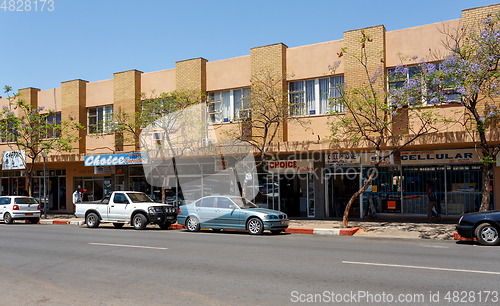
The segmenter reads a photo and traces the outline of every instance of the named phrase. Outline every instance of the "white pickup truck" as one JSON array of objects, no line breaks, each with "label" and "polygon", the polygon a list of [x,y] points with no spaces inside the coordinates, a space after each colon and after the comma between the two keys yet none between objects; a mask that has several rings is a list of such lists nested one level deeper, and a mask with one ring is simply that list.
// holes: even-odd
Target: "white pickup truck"
[{"label": "white pickup truck", "polygon": [[171,224],[176,222],[177,214],[177,210],[173,205],[167,204],[156,203],[148,196],[144,193],[131,191],[115,191],[109,196],[100,201],[75,203],[75,213],[76,217],[85,219],[88,228],[93,228],[98,227],[101,222],[110,222],[117,228],[121,228],[125,224],[129,223],[136,229],[144,229],[149,224],[158,224],[161,229],[168,229]]}]

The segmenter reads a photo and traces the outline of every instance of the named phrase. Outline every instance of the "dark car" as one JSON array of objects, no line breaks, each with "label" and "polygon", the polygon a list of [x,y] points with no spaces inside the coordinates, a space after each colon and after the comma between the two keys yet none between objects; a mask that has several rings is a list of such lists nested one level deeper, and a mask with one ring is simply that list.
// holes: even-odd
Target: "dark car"
[{"label": "dark car", "polygon": [[470,213],[462,215],[456,228],[459,235],[465,238],[475,238],[480,243],[484,245],[496,245],[500,244],[500,239],[499,235],[500,229],[500,209],[495,211],[479,212]]}]

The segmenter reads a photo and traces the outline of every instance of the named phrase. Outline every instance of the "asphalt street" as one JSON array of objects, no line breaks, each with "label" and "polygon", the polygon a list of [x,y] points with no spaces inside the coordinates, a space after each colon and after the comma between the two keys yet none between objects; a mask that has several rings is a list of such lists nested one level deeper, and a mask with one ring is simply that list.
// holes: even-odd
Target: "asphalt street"
[{"label": "asphalt street", "polygon": [[453,305],[458,304],[481,305],[497,305],[500,301],[499,291],[500,271],[499,265],[500,247],[484,247],[469,243],[457,243],[449,241],[306,235],[291,234],[254,236],[237,232],[215,233],[209,231],[194,233],[176,230],[163,231],[153,227],[143,231],[136,231],[130,228],[116,229],[108,226],[90,230],[84,226],[69,226],[20,224],[6,225],[2,223],[0,227],[0,304],[81,305],[261,305],[326,304],[377,305]]}]

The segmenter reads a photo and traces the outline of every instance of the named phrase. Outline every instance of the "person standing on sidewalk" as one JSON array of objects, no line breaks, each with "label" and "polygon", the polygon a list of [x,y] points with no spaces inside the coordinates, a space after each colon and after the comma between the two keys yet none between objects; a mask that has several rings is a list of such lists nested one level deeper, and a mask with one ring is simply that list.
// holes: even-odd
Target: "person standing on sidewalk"
[{"label": "person standing on sidewalk", "polygon": [[[440,220],[440,217],[433,209],[437,202],[437,197],[435,191],[435,187],[432,181],[428,179],[425,183],[426,193],[428,202],[427,205],[427,217],[429,222],[438,221]],[[432,219],[436,217],[436,220]]]},{"label": "person standing on sidewalk", "polygon": [[74,192],[72,196],[73,198],[73,204],[75,204],[82,201],[82,196],[81,189],[80,185],[75,192]]}]

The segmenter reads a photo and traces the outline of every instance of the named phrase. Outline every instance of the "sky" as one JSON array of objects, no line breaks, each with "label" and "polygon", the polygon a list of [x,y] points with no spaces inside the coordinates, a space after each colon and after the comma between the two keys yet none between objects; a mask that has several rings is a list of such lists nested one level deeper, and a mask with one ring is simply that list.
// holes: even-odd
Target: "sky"
[{"label": "sky", "polygon": [[[61,82],[77,79],[82,79],[91,82],[113,78],[113,73],[134,69],[146,72],[175,68],[175,62],[200,57],[213,61],[240,56],[249,55],[251,48],[282,42],[289,47],[294,47],[342,39],[344,31],[383,24],[389,31],[461,18],[461,10],[470,8],[498,3],[498,1],[476,0],[393,1],[375,0],[364,1],[316,0],[307,1],[257,0],[248,1],[204,0],[178,1],[162,0],[45,0],[18,0],[14,1],[0,0],[0,28],[1,32],[0,59],[0,76],[1,96],[5,97],[3,87],[8,84],[15,91],[29,86],[44,90],[60,87]],[[27,3],[31,2],[31,10],[27,11]]]}]

